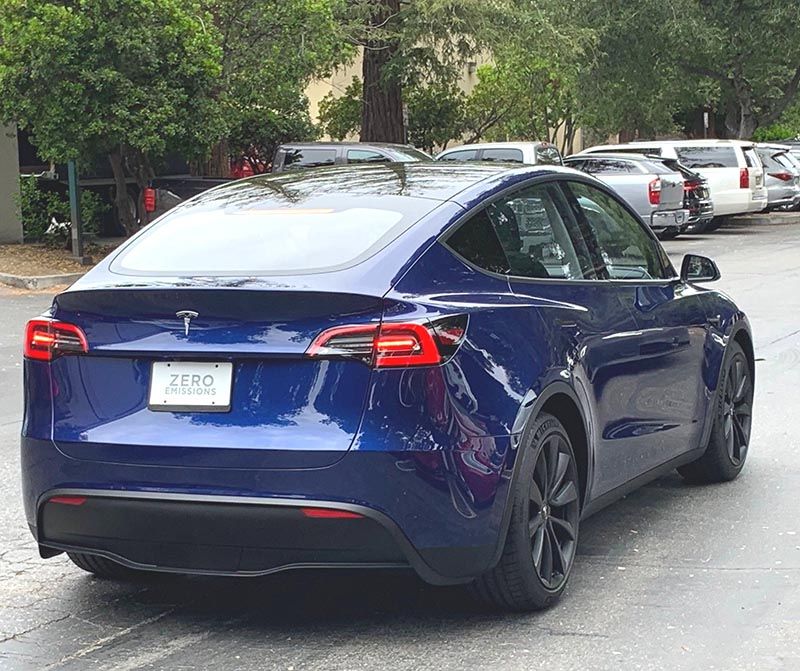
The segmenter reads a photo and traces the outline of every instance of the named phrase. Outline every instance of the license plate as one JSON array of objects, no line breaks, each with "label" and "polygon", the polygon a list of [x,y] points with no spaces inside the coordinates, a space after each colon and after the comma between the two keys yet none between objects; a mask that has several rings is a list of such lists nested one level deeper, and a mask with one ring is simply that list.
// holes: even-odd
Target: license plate
[{"label": "license plate", "polygon": [[224,412],[230,410],[233,365],[228,362],[152,362],[151,377],[148,407],[152,410],[161,411],[185,411]]}]

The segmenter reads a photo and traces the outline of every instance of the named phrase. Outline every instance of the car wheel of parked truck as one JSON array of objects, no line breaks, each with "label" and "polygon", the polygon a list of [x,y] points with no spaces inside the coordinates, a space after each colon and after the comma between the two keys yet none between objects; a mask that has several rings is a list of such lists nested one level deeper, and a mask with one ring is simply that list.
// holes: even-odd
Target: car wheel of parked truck
[{"label": "car wheel of parked truck", "polygon": [[483,602],[499,608],[522,611],[544,609],[557,601],[567,584],[576,551],[580,510],[580,482],[575,458],[570,439],[564,427],[556,417],[542,411],[525,436],[518,458],[522,460],[515,477],[512,494],[510,522],[501,558],[497,565],[471,584],[471,591]]}]

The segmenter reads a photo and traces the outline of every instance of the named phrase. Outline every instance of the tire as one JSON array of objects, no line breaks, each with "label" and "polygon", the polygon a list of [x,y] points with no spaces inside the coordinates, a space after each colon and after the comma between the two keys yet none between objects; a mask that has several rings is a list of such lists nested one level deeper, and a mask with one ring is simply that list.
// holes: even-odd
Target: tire
[{"label": "tire", "polygon": [[725,222],[725,217],[713,217],[706,225],[704,232],[710,232],[718,230]]},{"label": "tire", "polygon": [[658,239],[663,241],[667,240],[671,240],[676,238],[680,235],[681,231],[679,230],[666,230],[657,234]]},{"label": "tire", "polygon": [[89,572],[100,578],[120,580],[132,580],[146,576],[145,572],[132,569],[104,557],[95,555],[80,553],[68,552],[67,555],[74,564],[85,571]]},{"label": "tire", "polygon": [[580,508],[580,484],[576,461],[568,434],[559,420],[547,413],[541,413],[527,431],[517,458],[522,460],[515,478],[511,495],[511,517],[501,557],[497,565],[470,584],[469,589],[478,600],[494,608],[511,611],[531,611],[547,608],[558,600],[566,586],[574,560],[577,545]]},{"label": "tire", "polygon": [[752,375],[746,355],[740,345],[736,341],[731,341],[718,384],[718,391],[715,398],[714,419],[708,445],[704,453],[698,460],[677,469],[680,474],[686,481],[695,484],[703,484],[729,481],[735,479],[743,469],[749,447],[752,419],[753,391]]}]

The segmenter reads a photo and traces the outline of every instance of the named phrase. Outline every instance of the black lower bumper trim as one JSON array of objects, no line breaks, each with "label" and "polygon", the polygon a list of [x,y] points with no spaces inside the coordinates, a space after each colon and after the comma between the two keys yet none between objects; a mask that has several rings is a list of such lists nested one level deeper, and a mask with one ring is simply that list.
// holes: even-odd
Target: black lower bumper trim
[{"label": "black lower bumper trim", "polygon": [[388,530],[375,520],[363,516],[343,519],[308,518],[299,507],[88,496],[79,504],[46,501],[40,508],[39,544],[53,549],[82,551],[104,555],[133,567],[177,572],[237,575],[259,575],[297,566],[334,565],[408,565],[403,553]]}]

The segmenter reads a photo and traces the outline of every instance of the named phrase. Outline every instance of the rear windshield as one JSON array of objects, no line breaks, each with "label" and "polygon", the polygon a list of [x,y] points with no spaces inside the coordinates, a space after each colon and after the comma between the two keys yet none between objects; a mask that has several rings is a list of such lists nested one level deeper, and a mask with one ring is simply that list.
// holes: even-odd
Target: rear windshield
[{"label": "rear windshield", "polygon": [[739,167],[735,150],[733,146],[719,145],[721,146],[712,145],[710,146],[679,146],[675,147],[676,152],[681,163],[691,169],[724,168]]},{"label": "rear windshield", "polygon": [[286,148],[284,157],[283,166],[284,170],[309,167],[315,167],[334,164],[336,157],[336,149],[312,148]]},{"label": "rear windshield", "polygon": [[523,154],[520,149],[508,148],[496,148],[492,149],[486,149],[483,151],[482,160],[486,161],[509,162],[523,163]]},{"label": "rear windshield", "polygon": [[404,147],[401,149],[393,147],[386,150],[392,157],[395,162],[406,162],[429,161],[433,160],[431,156],[422,151],[412,147]]},{"label": "rear windshield", "polygon": [[245,193],[234,192],[224,203],[216,196],[217,207],[188,204],[170,211],[124,249],[112,263],[111,270],[123,274],[175,276],[235,276],[292,275],[332,271],[357,264],[385,246],[437,205],[434,201],[397,196],[367,197],[336,195],[313,198],[296,207],[264,199],[261,189],[254,198]]}]

